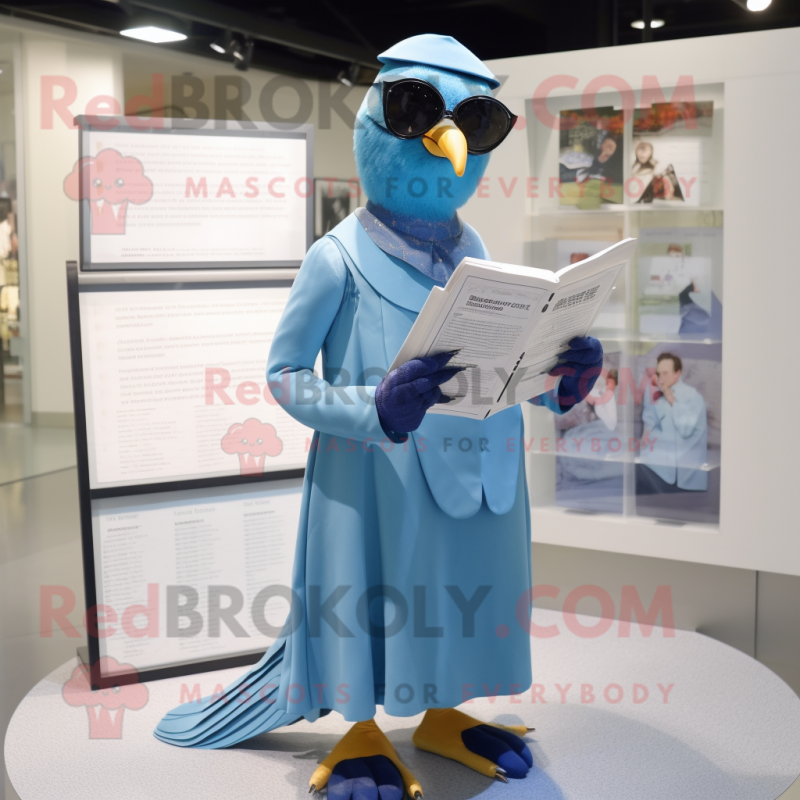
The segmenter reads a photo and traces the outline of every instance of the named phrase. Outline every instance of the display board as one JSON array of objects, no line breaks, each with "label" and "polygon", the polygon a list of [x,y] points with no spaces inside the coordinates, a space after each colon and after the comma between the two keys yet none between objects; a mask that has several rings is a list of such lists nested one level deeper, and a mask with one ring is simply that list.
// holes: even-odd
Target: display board
[{"label": "display board", "polygon": [[99,653],[108,663],[107,675],[123,666],[142,672],[184,666],[240,655],[258,658],[272,642],[286,619],[289,607],[285,597],[291,584],[294,538],[286,534],[297,526],[303,482],[296,479],[249,485],[97,499],[91,502],[97,603],[112,611],[121,624],[103,625]]},{"label": "display board", "polygon": [[313,237],[312,126],[282,126],[257,123],[247,130],[227,121],[170,121],[139,131],[117,118],[77,118],[81,155],[63,185],[67,195],[81,202],[81,261],[67,263],[67,279],[88,643],[83,657],[95,688],[254,663],[285,622],[304,471],[313,433],[282,408],[285,386],[267,381],[267,357],[297,270]]},{"label": "display board", "polygon": [[309,431],[281,408],[281,385],[266,385],[266,356],[292,284],[290,280],[272,280],[260,271],[255,281],[248,272],[226,282],[129,284],[114,282],[114,272],[101,281],[78,281],[84,373],[90,489],[264,473],[305,467]]},{"label": "display board", "polygon": [[[545,124],[531,102],[526,103],[528,148],[534,173],[550,176],[551,191],[527,199],[528,225],[527,255],[533,265],[556,270],[599,251],[621,237],[637,238],[637,253],[618,280],[607,310],[592,331],[604,347],[603,373],[588,398],[565,414],[554,418],[533,410],[528,415],[528,434],[535,443],[528,450],[532,503],[537,512],[579,511],[582,515],[610,515],[625,523],[634,519],[679,528],[691,526],[700,534],[718,534],[721,502],[721,382],[723,283],[723,211],[720,207],[723,136],[724,86],[693,85],[692,98],[649,103],[642,92],[632,92],[635,106],[626,112],[611,93],[597,93],[596,108],[583,108],[581,96],[565,95],[550,99],[551,124]],[[674,87],[668,87],[667,96],[676,97]]]},{"label": "display board", "polygon": [[[122,272],[79,272],[74,262],[68,263],[68,290],[86,603],[89,620],[87,661],[96,687],[253,663],[270,643],[287,612],[280,598],[288,592],[305,463],[313,432],[293,419],[280,405],[281,387],[266,383],[266,364],[271,342],[291,287],[294,270],[222,270]],[[278,586],[276,596],[254,603],[260,591]]]},{"label": "display board", "polygon": [[197,120],[164,120],[152,128],[137,129],[114,117],[101,120],[77,117],[80,132],[80,157],[63,186],[68,196],[80,202],[81,268],[87,270],[183,268],[298,267],[311,243],[314,185],[312,174],[313,135],[311,125],[284,126],[256,123],[244,130],[235,122],[209,121],[198,127]]}]

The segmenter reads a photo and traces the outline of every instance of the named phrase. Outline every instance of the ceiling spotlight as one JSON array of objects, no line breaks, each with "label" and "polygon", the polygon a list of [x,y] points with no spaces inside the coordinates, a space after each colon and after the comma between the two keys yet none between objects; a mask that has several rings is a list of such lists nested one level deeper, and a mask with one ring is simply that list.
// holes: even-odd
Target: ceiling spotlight
[{"label": "ceiling spotlight", "polygon": [[734,0],[735,3],[741,7],[752,12],[758,12],[764,10],[771,5],[771,0]]},{"label": "ceiling spotlight", "polygon": [[357,84],[361,71],[361,65],[352,62],[346,69],[341,71],[337,76],[337,80],[346,86],[351,87]]},{"label": "ceiling spotlight", "polygon": [[[662,27],[665,25],[665,21],[662,19],[655,19],[655,18],[651,20],[650,28],[654,29]],[[631,23],[631,27],[636,29],[641,30],[645,29],[645,24],[644,20],[636,20]]]},{"label": "ceiling spotlight", "polygon": [[228,53],[231,47],[232,35],[231,31],[227,30],[214,41],[210,45],[211,49],[223,55]]},{"label": "ceiling spotlight", "polygon": [[166,43],[186,40],[187,36],[185,34],[155,26],[141,26],[120,31],[121,35],[132,38],[152,43]]},{"label": "ceiling spotlight", "polygon": [[254,41],[250,38],[246,38],[243,43],[233,38],[230,45],[230,51],[233,57],[234,67],[239,70],[245,71],[249,68],[252,58],[254,46]]},{"label": "ceiling spotlight", "polygon": [[131,38],[152,43],[168,43],[186,40],[187,36],[185,26],[177,20],[160,14],[136,14],[131,18],[130,23],[119,34]]}]

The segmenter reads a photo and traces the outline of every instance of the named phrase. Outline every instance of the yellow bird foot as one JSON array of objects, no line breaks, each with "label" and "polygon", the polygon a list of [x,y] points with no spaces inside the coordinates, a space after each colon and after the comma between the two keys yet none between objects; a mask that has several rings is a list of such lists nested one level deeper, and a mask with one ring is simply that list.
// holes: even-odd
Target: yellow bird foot
[{"label": "yellow bird foot", "polygon": [[415,747],[455,760],[488,777],[507,782],[507,778],[524,778],[533,764],[532,754],[521,737],[531,730],[526,726],[506,726],[482,722],[454,709],[429,709],[412,737]]},{"label": "yellow bird foot", "polygon": [[310,792],[317,792],[327,786],[329,800],[348,800],[357,788],[360,796],[385,800],[401,800],[404,789],[413,800],[420,800],[423,794],[420,784],[399,758],[391,743],[373,720],[356,723],[342,738],[314,772],[309,781]]}]

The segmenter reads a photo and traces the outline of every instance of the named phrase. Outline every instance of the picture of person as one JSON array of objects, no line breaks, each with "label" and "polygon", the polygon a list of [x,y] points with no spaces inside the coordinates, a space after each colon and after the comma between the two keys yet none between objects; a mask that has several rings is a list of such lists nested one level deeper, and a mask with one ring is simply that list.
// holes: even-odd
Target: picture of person
[{"label": "picture of person", "polygon": [[320,238],[330,231],[358,207],[358,203],[360,196],[360,184],[354,179],[347,181],[343,180],[315,179],[315,239]]},{"label": "picture of person", "polygon": [[[701,333],[707,330],[711,317],[710,313],[699,305],[690,295],[702,292],[697,277],[690,277],[687,283],[685,274],[682,280],[685,284],[678,294],[681,321],[679,333]],[[682,267],[686,264],[683,245],[677,244],[669,244],[667,252],[668,256],[680,260]],[[677,271],[677,273],[685,272],[685,268]]]},{"label": "picture of person", "polygon": [[643,428],[640,463],[636,463],[636,495],[648,495],[706,491],[708,487],[708,472],[701,468],[707,463],[707,436],[708,426],[706,404],[701,394],[682,380],[683,363],[679,356],[669,352],[662,352],[657,358],[655,372],[650,367],[652,385],[657,391],[648,388],[644,393],[642,416]]},{"label": "picture of person", "polygon": [[[616,391],[618,383],[618,369],[609,369],[605,378],[600,376],[593,389],[585,399],[587,404],[591,406],[598,419],[605,427],[608,432],[616,432],[618,418],[617,414]],[[605,431],[598,430],[598,433],[605,435]]]},{"label": "picture of person", "polygon": [[652,175],[659,161],[654,158],[654,150],[653,145],[649,142],[641,139],[635,146],[634,152],[635,154],[635,160],[630,173],[634,176]]},{"label": "picture of person", "polygon": [[722,318],[722,229],[713,227],[699,228],[668,227],[655,229],[644,228],[640,230],[637,284],[638,304],[638,328],[641,333],[658,338],[664,335],[676,335],[680,340],[709,342],[721,338]]},{"label": "picture of person", "polygon": [[[669,324],[663,328],[682,334],[700,334],[708,331],[711,319],[711,294],[709,289],[711,264],[708,258],[687,256],[684,244],[670,243],[666,249],[666,256],[655,256],[649,259],[649,274],[643,290],[640,307],[641,321],[645,323],[645,315],[655,312],[665,313],[672,318]],[[658,326],[642,325],[655,333]]]},{"label": "picture of person", "polygon": [[575,181],[582,182],[591,179],[597,179],[609,182],[617,182],[617,177],[614,169],[617,159],[613,159],[619,146],[615,137],[608,135],[600,142],[599,151],[588,167],[581,167],[576,170]]},{"label": "picture of person", "polygon": [[611,107],[595,109],[590,113],[583,110],[562,110],[560,117],[559,154],[560,205],[574,205],[581,208],[598,208],[603,203],[621,203],[624,165],[622,156],[624,120],[622,114]]},{"label": "picture of person", "polygon": [[0,260],[16,257],[16,237],[13,212],[10,211],[11,201],[5,198],[0,198]]},{"label": "picture of person", "polygon": [[331,230],[349,215],[350,199],[347,187],[338,186],[333,188],[332,196],[322,198],[322,205],[323,215],[322,226],[325,233]]},{"label": "picture of person", "polygon": [[622,513],[623,473],[627,447],[618,401],[617,388],[620,375],[616,367],[605,368],[587,397],[556,422],[559,440],[556,474],[556,504],[564,507],[611,513]]},{"label": "picture of person", "polygon": [[652,179],[643,192],[637,203],[651,203],[655,200],[684,201],[684,197],[674,167],[670,164],[663,172],[654,174]]}]

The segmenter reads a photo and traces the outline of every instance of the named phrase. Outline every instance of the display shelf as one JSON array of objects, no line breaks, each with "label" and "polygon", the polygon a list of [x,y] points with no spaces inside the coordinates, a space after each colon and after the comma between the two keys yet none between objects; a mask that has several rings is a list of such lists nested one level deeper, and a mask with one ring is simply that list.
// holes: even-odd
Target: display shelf
[{"label": "display shelf", "polygon": [[[600,462],[608,464],[644,464],[648,461],[622,447],[618,453],[602,455],[592,454],[590,450],[585,452],[573,452],[566,450],[553,450],[548,447],[546,450],[532,447],[525,452],[533,456],[544,456],[574,459],[580,459],[593,462]],[[696,468],[707,473],[720,469],[721,459],[719,451],[710,450],[707,455],[707,460]],[[563,437],[557,435],[556,440],[563,439],[568,441],[572,438],[568,435]]]},{"label": "display shelf", "polygon": [[[701,84],[692,85],[691,96],[675,92],[675,87],[665,87],[659,100],[634,87],[632,94],[633,107],[623,110],[618,92],[602,91],[593,96],[593,115],[586,110],[586,98],[579,94],[551,94],[546,98],[550,122],[543,123],[535,111],[532,99],[524,101],[531,175],[539,177],[539,196],[527,198],[526,212],[536,214],[613,214],[625,209],[649,214],[664,210],[670,213],[684,210],[713,211],[723,209],[723,157],[724,83]],[[672,176],[673,192],[668,192],[649,184],[655,174]],[[602,202],[599,186],[590,181],[598,178],[621,203]],[[597,142],[588,141],[586,136],[594,124],[601,133]],[[649,157],[643,162],[637,149],[639,143],[650,147]],[[691,109],[683,102],[671,104],[665,98],[682,96],[695,106]],[[611,152],[600,152],[607,138],[615,143]],[[576,208],[573,202],[585,205],[600,203],[596,208]],[[558,178],[559,196],[553,192],[553,183]],[[575,194],[575,182],[582,186],[579,196]],[[643,203],[638,202],[642,196],[649,198]],[[570,126],[561,131],[565,120]]]},{"label": "display shelf", "polygon": [[[644,105],[655,113],[648,118],[639,110],[625,117],[614,92],[596,95],[594,117],[586,112],[581,95],[549,96],[548,107],[555,125],[543,124],[527,102],[529,174],[539,176],[539,196],[526,198],[522,212],[526,263],[555,271],[602,250],[625,237],[637,238],[637,250],[589,332],[604,345],[604,379],[614,383],[614,407],[582,402],[557,422],[528,413],[526,421],[528,486],[534,507],[570,507],[576,512],[616,514],[605,519],[642,521],[644,514],[686,525],[688,517],[718,529],[721,464],[721,426],[723,155],[724,85],[694,86],[695,109],[682,104]],[[683,414],[673,417],[673,405],[654,397],[643,401],[642,391],[658,369],[665,386],[676,385]],[[641,438],[645,414],[652,415],[656,405],[658,417],[651,419],[660,441],[650,458],[629,450],[629,443]],[[610,186],[617,202],[602,201]],[[585,452],[594,436],[598,452]],[[695,422],[687,428],[681,419],[686,413]],[[650,147],[646,163],[642,157],[641,146]],[[696,110],[697,130],[689,119]],[[610,156],[602,151],[614,142]],[[636,92],[636,109],[642,97]]]},{"label": "display shelf", "polygon": [[[719,526],[714,524],[676,520],[660,517],[632,516],[585,509],[570,508],[548,504],[531,507],[533,537],[533,541],[544,544],[557,544],[570,546],[587,546],[583,541],[586,536],[598,533],[596,525],[599,521],[610,528],[617,527],[617,533],[623,537],[636,536],[648,537],[666,525],[679,527],[682,534],[690,534],[714,536],[719,534]],[[573,542],[579,538],[582,543],[578,545]]]},{"label": "display shelf", "polygon": [[602,342],[656,344],[687,344],[722,345],[722,339],[718,336],[713,338],[690,334],[678,335],[668,333],[662,334],[648,334],[635,331],[617,331],[601,328],[594,328],[591,334]]},{"label": "display shelf", "polygon": [[584,209],[573,206],[549,206],[540,207],[525,213],[530,217],[544,216],[605,215],[610,215],[628,213],[637,213],[654,214],[663,212],[668,214],[713,212],[720,213],[724,211],[722,207],[704,206],[661,206],[630,204],[609,205],[609,204],[595,209]]}]

